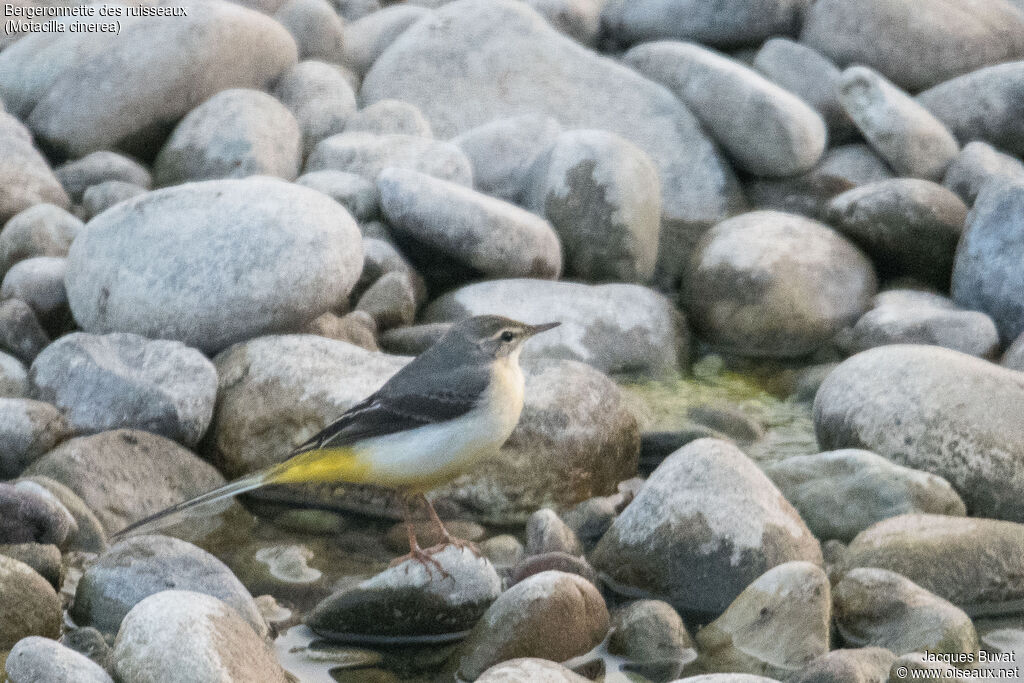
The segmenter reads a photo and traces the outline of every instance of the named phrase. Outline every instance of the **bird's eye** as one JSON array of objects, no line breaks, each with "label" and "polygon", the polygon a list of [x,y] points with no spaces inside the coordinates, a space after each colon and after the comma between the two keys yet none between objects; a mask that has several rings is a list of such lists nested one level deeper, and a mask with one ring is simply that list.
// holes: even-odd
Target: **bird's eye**
[{"label": "bird's eye", "polygon": [[514,332],[507,330],[501,333],[500,338],[503,342],[511,342],[515,337]]}]

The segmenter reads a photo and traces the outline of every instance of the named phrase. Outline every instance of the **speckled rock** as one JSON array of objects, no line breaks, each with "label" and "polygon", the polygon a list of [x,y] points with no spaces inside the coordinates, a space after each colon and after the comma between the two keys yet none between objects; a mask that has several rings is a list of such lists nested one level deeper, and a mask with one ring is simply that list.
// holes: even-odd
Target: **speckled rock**
[{"label": "speckled rock", "polygon": [[34,635],[56,638],[60,634],[62,614],[60,599],[52,586],[41,576],[24,563],[0,554],[0,651],[8,651],[21,639]]},{"label": "speckled rock", "polygon": [[969,616],[956,606],[919,586],[909,579],[894,572],[876,568],[855,568],[845,573],[835,587],[835,618],[838,632],[846,644],[856,647],[872,646],[883,647],[898,655],[921,651],[933,653],[975,653],[979,646],[977,634]]},{"label": "speckled rock", "polygon": [[38,683],[44,681],[48,683],[113,683],[113,679],[101,666],[85,656],[51,639],[38,636],[30,636],[19,641],[7,656],[5,668],[9,683]]},{"label": "speckled rock", "polygon": [[883,648],[868,647],[864,648],[834,650],[813,660],[806,666],[787,679],[793,683],[883,683],[888,680],[890,668],[896,657],[892,652]]},{"label": "speckled rock", "polygon": [[726,220],[704,234],[694,254],[681,292],[696,333],[715,347],[742,355],[774,357],[796,357],[808,354],[825,344],[838,330],[854,321],[865,309],[877,286],[873,267],[861,251],[841,235],[821,223],[799,216],[771,211],[757,211]]},{"label": "speckled rock", "polygon": [[176,339],[211,354],[237,341],[276,330],[301,326],[344,299],[357,281],[362,261],[359,231],[353,220],[341,206],[319,192],[268,177],[193,183],[150,193],[120,205],[90,223],[69,251],[67,282],[70,307],[82,329],[93,333],[132,332],[153,338]]},{"label": "speckled rock", "polygon": [[303,142],[303,156],[308,155],[321,140],[343,131],[346,123],[355,112],[357,107],[355,93],[340,70],[334,65],[312,60],[308,60],[299,63],[284,73],[275,86],[275,95],[293,114],[299,126]]},{"label": "speckled rock", "polygon": [[432,138],[433,134],[429,123],[417,107],[409,103],[398,100],[385,99],[376,102],[359,111],[351,117],[345,129],[346,132],[362,132],[380,135],[397,134]]},{"label": "speckled rock", "polygon": [[938,476],[900,466],[870,451],[854,449],[845,449],[806,456],[795,456],[767,466],[765,472],[800,513],[810,529],[820,539],[837,539],[847,542],[873,523],[895,516],[908,513],[929,513],[961,516],[965,514],[964,504],[947,481]]},{"label": "speckled rock", "polygon": [[762,472],[733,445],[716,439],[698,439],[671,455],[653,472],[636,497],[617,518],[592,554],[591,561],[624,591],[637,590],[663,598],[678,608],[716,614],[722,612],[749,583],[772,567],[797,559],[822,565],[820,547],[795,510]]},{"label": "speckled rock", "polygon": [[0,478],[6,479],[16,477],[29,465],[71,435],[72,431],[66,419],[56,407],[48,403],[24,398],[0,398]]},{"label": "speckled rock", "polygon": [[298,48],[298,59],[321,59],[328,62],[341,63],[344,58],[344,23],[327,0],[286,0],[274,14],[274,18],[286,28],[294,39]]},{"label": "speckled rock", "polygon": [[429,14],[428,8],[402,4],[389,6],[360,18],[345,26],[345,62],[361,76],[369,70],[377,59],[397,37],[415,22]]},{"label": "speckled rock", "polygon": [[33,206],[21,212],[9,220],[0,232],[0,278],[4,275],[11,266],[21,260],[37,257],[65,257],[71,243],[83,226],[82,221],[58,206],[43,203]]},{"label": "speckled rock", "polygon": [[947,168],[960,151],[957,141],[946,127],[924,107],[877,72],[865,66],[853,66],[842,72],[839,84],[839,98],[842,105],[869,143],[899,175],[935,180],[941,180]]},{"label": "speckled rock", "polygon": [[90,153],[81,158],[70,161],[56,168],[55,175],[72,199],[80,201],[85,191],[91,186],[110,181],[120,181],[130,183],[148,189],[152,186],[152,176],[148,169],[133,158],[107,150],[103,150]]},{"label": "speckled rock", "polygon": [[[32,136],[19,119],[0,111],[0,224],[6,223],[13,216],[37,204],[48,203],[66,209],[70,203],[69,198],[40,152],[33,145]],[[0,84],[0,97],[4,87]]]},{"label": "speckled rock", "polygon": [[993,180],[1024,180],[1024,164],[1019,159],[999,151],[987,143],[980,141],[974,141],[966,144],[948,168],[943,183],[948,188],[961,197],[965,203],[973,204],[984,185]]},{"label": "speckled rock", "polygon": [[[114,644],[113,667],[119,680],[129,680],[141,683],[157,683],[171,678],[182,683],[208,683],[212,681],[259,681],[267,683],[287,683],[288,678],[278,662],[270,646],[228,605],[211,596],[190,591],[166,590],[149,597],[137,604],[125,618]],[[181,652],[190,653],[186,659],[180,656]]]},{"label": "speckled rock", "polygon": [[523,358],[555,358],[582,361],[606,373],[634,373],[656,376],[672,372],[687,361],[689,341],[683,319],[664,296],[642,286],[626,284],[587,285],[567,282],[546,282],[525,279],[484,282],[470,285],[441,296],[428,306],[422,317],[424,322],[450,322],[481,314],[498,314],[533,324],[560,320],[560,326],[533,340],[524,349]]},{"label": "speckled rock", "polygon": [[30,392],[30,385],[28,381],[27,368],[16,358],[0,351],[0,398],[26,398]]},{"label": "speckled rock", "polygon": [[305,172],[325,170],[339,170],[357,174],[375,182],[378,176],[385,168],[395,167],[414,171],[469,187],[472,183],[472,166],[460,149],[451,143],[417,136],[403,135],[378,135],[357,132],[330,136],[316,145],[306,162]]}]

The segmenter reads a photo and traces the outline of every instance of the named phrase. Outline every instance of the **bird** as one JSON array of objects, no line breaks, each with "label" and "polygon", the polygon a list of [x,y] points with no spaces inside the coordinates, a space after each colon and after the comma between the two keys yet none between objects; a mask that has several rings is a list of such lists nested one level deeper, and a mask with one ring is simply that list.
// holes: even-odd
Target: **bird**
[{"label": "bird", "polygon": [[[175,516],[267,485],[319,482],[375,485],[399,492],[411,552],[393,563],[411,559],[441,568],[432,555],[439,549],[452,545],[473,550],[473,545],[451,536],[424,493],[452,480],[501,448],[518,423],[524,402],[524,378],[518,361],[525,342],[535,335],[558,326],[558,322],[532,325],[497,315],[479,315],[456,322],[441,338],[391,377],[380,389],[348,410],[291,452],[286,460],[134,522],[115,534],[115,540],[131,534],[153,531],[173,522]],[[411,520],[410,500],[423,500],[432,521],[438,528],[443,542],[425,550],[419,546]]]}]

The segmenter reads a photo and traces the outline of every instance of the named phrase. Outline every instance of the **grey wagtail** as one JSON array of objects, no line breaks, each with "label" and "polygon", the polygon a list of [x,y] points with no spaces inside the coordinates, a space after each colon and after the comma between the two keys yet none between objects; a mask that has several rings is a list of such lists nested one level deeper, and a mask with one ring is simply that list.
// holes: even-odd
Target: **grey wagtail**
[{"label": "grey wagtail", "polygon": [[411,556],[421,561],[432,561],[417,543],[411,522],[407,497],[422,497],[446,544],[467,545],[451,537],[423,492],[459,476],[481,459],[497,452],[515,428],[523,408],[524,382],[518,359],[525,340],[560,323],[530,325],[503,317],[487,315],[470,318],[457,323],[434,344],[397,373],[376,392],[353,407],[293,451],[285,461],[147,517],[118,532],[117,537],[136,531],[152,530],[166,524],[169,516],[271,484],[322,482],[377,485],[401,491]]}]

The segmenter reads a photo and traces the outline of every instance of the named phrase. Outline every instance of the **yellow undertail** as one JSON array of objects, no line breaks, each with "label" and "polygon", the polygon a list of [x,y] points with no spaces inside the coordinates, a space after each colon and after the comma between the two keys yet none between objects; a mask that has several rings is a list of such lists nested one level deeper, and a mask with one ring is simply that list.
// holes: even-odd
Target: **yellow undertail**
[{"label": "yellow undertail", "polygon": [[350,448],[329,448],[301,453],[271,469],[264,480],[265,484],[311,483],[366,483],[371,467],[358,458],[354,450]]}]

